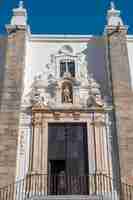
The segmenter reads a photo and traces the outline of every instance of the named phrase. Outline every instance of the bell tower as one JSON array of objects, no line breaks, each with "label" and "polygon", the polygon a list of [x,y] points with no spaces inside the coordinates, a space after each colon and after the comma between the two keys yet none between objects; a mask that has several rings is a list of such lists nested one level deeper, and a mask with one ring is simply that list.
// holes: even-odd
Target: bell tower
[{"label": "bell tower", "polygon": [[1,165],[0,168],[0,186],[8,185],[9,182],[13,182],[15,180],[16,172],[16,159],[17,149],[18,135],[19,115],[20,109],[21,97],[23,90],[23,81],[25,65],[25,51],[26,47],[27,23],[27,10],[23,7],[23,3],[24,2],[20,1],[18,8],[13,9],[13,13],[10,24],[6,25],[7,34],[6,56],[4,70],[3,86],[0,111],[0,145],[2,149],[0,160]]},{"label": "bell tower", "polygon": [[111,7],[108,11],[107,16],[107,23],[105,31],[106,36],[107,52],[107,60],[108,72],[108,76],[110,80],[110,91],[112,91],[112,101],[115,113],[114,117],[116,122],[115,127],[116,125],[116,133],[114,132],[114,138],[117,136],[118,141],[116,142],[113,138],[113,143],[117,146],[118,143],[118,150],[114,145],[115,152],[118,151],[119,155],[116,159],[115,163],[118,167],[118,158],[119,156],[120,162],[120,166],[121,176],[124,178],[133,176],[132,171],[133,159],[131,158],[132,150],[131,145],[133,141],[132,130],[132,124],[133,118],[132,113],[133,107],[131,102],[133,101],[133,95],[131,87],[131,83],[129,63],[127,45],[127,33],[128,27],[124,24],[120,15],[120,11],[116,9],[114,4],[115,3],[111,2]]}]

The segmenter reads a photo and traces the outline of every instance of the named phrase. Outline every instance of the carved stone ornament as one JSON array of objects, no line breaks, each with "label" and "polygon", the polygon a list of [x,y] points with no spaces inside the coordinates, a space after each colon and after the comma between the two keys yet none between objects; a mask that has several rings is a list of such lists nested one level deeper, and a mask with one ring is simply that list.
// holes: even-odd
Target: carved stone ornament
[{"label": "carved stone ornament", "polygon": [[80,112],[74,112],[73,115],[74,120],[79,120],[80,118]]},{"label": "carved stone ornament", "polygon": [[101,99],[101,95],[100,94],[94,95],[93,94],[89,96],[87,100],[87,106],[90,107],[103,107],[104,103],[103,105],[103,100]]},{"label": "carved stone ornament", "polygon": [[59,112],[54,112],[53,115],[56,120],[59,120],[60,118],[61,113]]},{"label": "carved stone ornament", "polygon": [[37,92],[33,93],[31,101],[33,107],[47,107],[48,105],[48,98],[46,94],[42,94],[41,92]]},{"label": "carved stone ornament", "polygon": [[[32,85],[31,91],[30,94],[30,105],[32,105],[32,108],[53,109],[62,107],[62,108],[66,109],[70,109],[70,106],[74,106],[77,105],[84,108],[85,107],[102,107],[103,105],[103,101],[101,97],[100,90],[100,86],[98,82],[94,79],[92,74],[88,74],[87,67],[87,63],[85,58],[85,54],[80,52],[81,53],[73,54],[72,47],[64,45],[61,49],[57,54],[53,55],[51,55],[51,59],[49,63],[45,65],[43,71],[37,74]],[[65,70],[63,76],[60,75],[61,69],[60,71],[60,66],[61,58],[62,58],[64,63],[64,59],[68,59],[68,57],[72,57],[73,56],[72,60],[74,60],[76,68],[75,69],[75,76],[73,77],[68,69],[68,65],[66,65],[66,72]],[[58,68],[57,72],[53,69]],[[60,54],[60,56],[59,57],[56,55]],[[71,54],[73,55],[68,55]],[[88,91],[89,88],[89,93]]]},{"label": "carved stone ornament", "polygon": [[35,116],[34,120],[34,124],[37,125],[41,125],[42,123],[42,114],[41,113],[37,113]]}]

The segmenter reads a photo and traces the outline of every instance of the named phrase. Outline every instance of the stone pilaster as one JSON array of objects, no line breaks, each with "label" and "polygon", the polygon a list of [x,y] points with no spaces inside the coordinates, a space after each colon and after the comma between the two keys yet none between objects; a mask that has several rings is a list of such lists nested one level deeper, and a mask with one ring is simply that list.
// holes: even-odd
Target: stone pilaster
[{"label": "stone pilaster", "polygon": [[[32,113],[33,117],[32,126],[32,133],[31,144],[30,157],[29,164],[30,162],[29,171],[27,175],[29,181],[31,176],[31,182],[34,181],[34,177],[40,178],[41,182],[42,185],[43,183],[43,187],[46,195],[47,193],[47,180],[48,168],[47,170],[48,165],[47,161],[48,159],[47,154],[48,156],[48,128],[47,123],[43,117],[43,113],[39,112],[35,112],[37,113]],[[38,190],[38,191],[42,189],[41,188],[39,185]]]},{"label": "stone pilaster", "polygon": [[40,113],[34,113],[34,119],[32,125],[33,126],[32,131],[32,142],[31,147],[32,145],[30,159],[30,164],[29,173],[36,173],[43,174],[47,174],[47,163],[48,139],[47,140],[48,135],[47,124],[43,119],[43,115],[40,111]]},{"label": "stone pilaster", "polygon": [[[116,127],[116,132],[113,132],[113,142],[116,146],[118,142],[118,149],[114,146],[114,151],[118,150],[119,153],[120,166],[121,174],[122,177],[129,177],[133,176],[133,172],[132,168],[133,164],[133,159],[132,155],[133,149],[132,143],[133,145],[133,134],[132,130],[133,116],[133,93],[131,89],[130,73],[129,66],[127,47],[127,38],[126,40],[127,33],[127,29],[124,25],[119,27],[107,27],[107,34],[106,36],[107,40],[108,54],[107,58],[108,62],[108,69],[110,76],[111,83],[112,97],[112,101],[114,105],[115,113]],[[117,159],[114,167],[119,167],[119,163]],[[118,141],[115,140],[116,135],[117,133],[117,137]]]},{"label": "stone pilaster", "polygon": [[19,114],[21,100],[21,96],[23,91],[23,78],[25,63],[25,51],[26,31],[26,27],[24,26],[19,26],[15,27],[10,25],[6,27],[8,32],[7,40],[7,44],[5,64],[3,82],[3,88],[1,96],[0,119],[0,186],[6,185],[13,181],[14,181],[15,177],[16,169],[16,161],[17,147],[18,136]]}]

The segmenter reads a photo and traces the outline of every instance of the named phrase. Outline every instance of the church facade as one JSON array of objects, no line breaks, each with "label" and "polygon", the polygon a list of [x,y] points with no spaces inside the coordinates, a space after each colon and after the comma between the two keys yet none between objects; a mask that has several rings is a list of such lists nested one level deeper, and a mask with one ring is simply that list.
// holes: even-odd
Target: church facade
[{"label": "church facade", "polygon": [[1,82],[0,92],[0,199],[4,200],[27,199],[48,199],[51,195],[57,199],[65,195],[65,199],[74,197],[76,194],[76,199],[110,199],[114,200],[118,199],[131,200],[133,196],[132,183],[133,185],[133,158],[132,154],[133,148],[133,71],[132,67],[133,63],[133,36],[128,34],[128,27],[124,24],[120,15],[120,11],[116,9],[113,3],[107,13],[107,23],[102,36],[82,35],[36,35],[31,33],[30,28],[27,23],[27,12],[21,1],[19,7],[14,9],[10,24],[6,25],[7,35],[0,38],[0,84]]}]

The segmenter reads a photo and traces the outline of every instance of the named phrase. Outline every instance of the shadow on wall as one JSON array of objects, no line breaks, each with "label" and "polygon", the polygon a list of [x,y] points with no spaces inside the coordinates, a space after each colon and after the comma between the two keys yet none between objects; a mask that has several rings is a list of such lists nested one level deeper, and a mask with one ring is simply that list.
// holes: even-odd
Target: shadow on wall
[{"label": "shadow on wall", "polygon": [[5,37],[0,37],[0,109],[1,107],[1,100],[3,91],[3,87],[5,74],[5,69],[6,65],[5,67],[6,62],[5,64],[6,60],[6,56],[7,42],[7,38]]},{"label": "shadow on wall", "polygon": [[86,57],[88,72],[89,74],[93,74],[95,80],[100,84],[101,90],[102,95],[107,98],[108,102],[110,100],[110,96],[111,96],[109,89],[109,82],[107,74],[107,70],[106,53],[106,47],[105,38],[103,37],[98,37],[96,38],[92,38],[88,43],[87,48],[81,53],[83,53],[87,56]]}]

